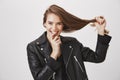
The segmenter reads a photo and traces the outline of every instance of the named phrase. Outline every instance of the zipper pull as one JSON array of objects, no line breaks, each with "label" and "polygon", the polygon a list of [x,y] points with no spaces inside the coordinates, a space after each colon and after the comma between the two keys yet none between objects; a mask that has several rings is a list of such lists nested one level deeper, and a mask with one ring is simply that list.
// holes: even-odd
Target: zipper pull
[{"label": "zipper pull", "polygon": [[83,73],[84,71],[81,65],[75,55],[74,57],[75,61],[79,64],[78,65],[82,71]]}]

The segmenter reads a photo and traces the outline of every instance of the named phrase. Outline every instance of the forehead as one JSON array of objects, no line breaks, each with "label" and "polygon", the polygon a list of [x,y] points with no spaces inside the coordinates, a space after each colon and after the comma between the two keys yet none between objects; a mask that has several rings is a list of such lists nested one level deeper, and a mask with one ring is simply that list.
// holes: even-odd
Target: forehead
[{"label": "forehead", "polygon": [[62,22],[62,21],[58,15],[51,13],[47,15],[47,21],[56,22]]}]

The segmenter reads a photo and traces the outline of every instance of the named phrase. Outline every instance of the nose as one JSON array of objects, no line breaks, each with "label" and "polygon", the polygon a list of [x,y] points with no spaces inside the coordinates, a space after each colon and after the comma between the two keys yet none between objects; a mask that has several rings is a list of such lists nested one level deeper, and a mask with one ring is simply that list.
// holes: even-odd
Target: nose
[{"label": "nose", "polygon": [[58,30],[56,25],[53,25],[52,27],[52,31],[56,32]]}]

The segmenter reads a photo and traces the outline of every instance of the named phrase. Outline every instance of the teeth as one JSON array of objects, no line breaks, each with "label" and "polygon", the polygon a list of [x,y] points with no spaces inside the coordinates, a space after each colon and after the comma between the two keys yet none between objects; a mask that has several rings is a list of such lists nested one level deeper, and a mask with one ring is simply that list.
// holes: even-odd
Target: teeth
[{"label": "teeth", "polygon": [[56,34],[58,32],[53,32],[51,33]]},{"label": "teeth", "polygon": [[50,32],[53,34],[57,34],[57,32]]}]

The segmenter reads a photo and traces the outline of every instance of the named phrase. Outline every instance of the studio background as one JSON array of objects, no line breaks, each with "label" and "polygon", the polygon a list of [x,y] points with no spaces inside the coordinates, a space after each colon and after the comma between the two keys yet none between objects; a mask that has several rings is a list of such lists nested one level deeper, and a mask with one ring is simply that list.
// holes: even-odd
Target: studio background
[{"label": "studio background", "polygon": [[[40,36],[45,30],[42,24],[43,14],[46,9],[52,4],[56,4],[62,7],[69,12],[81,18],[87,19],[91,19],[97,16],[101,15],[105,17],[107,21],[107,28],[110,32],[109,35],[111,35],[112,39],[110,43],[110,46],[107,53],[108,53],[105,62],[99,64],[91,63],[86,62],[85,64],[89,80],[120,80],[120,52],[119,48],[120,42],[120,1],[118,0],[77,0],[79,1],[71,0],[0,0],[0,80],[33,80],[30,70],[28,66],[27,57],[26,47],[28,43],[34,40]],[[96,43],[97,39],[97,33],[94,28],[89,25],[86,26],[86,27],[78,31],[71,33],[62,33],[62,35],[67,36],[71,36],[76,38],[81,42],[82,42],[84,46],[90,47],[91,49],[95,50]]]}]

